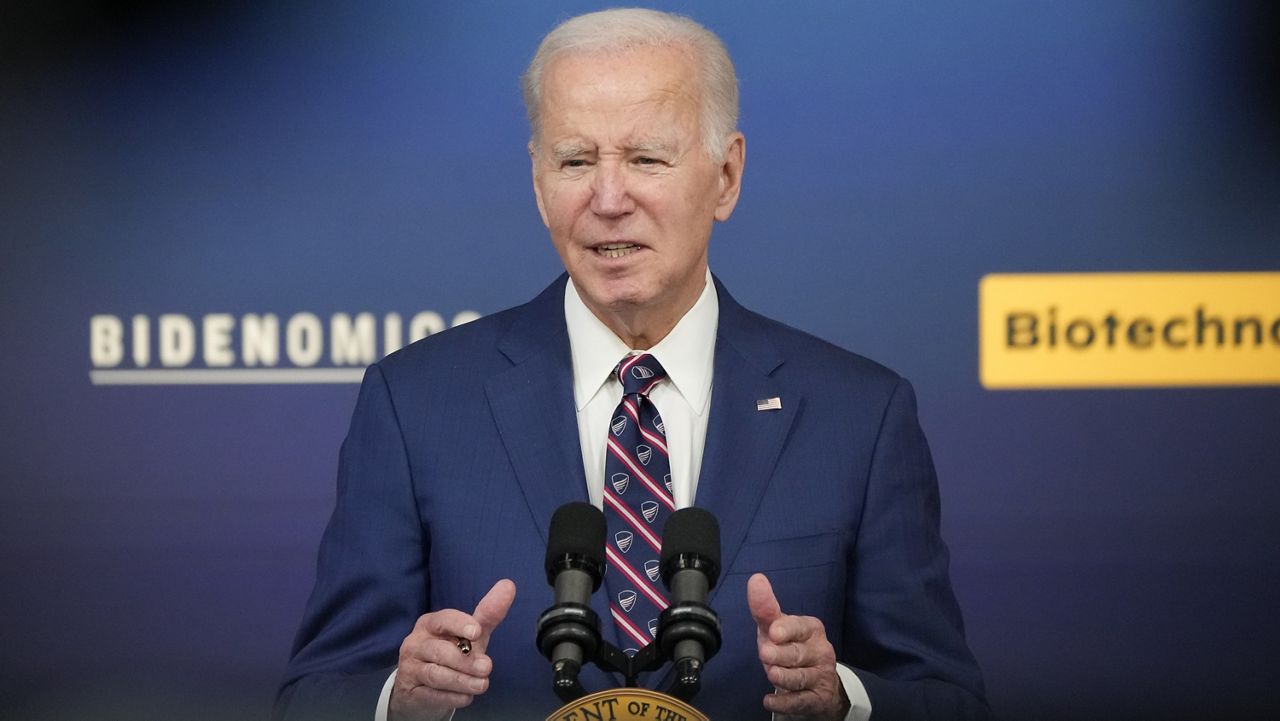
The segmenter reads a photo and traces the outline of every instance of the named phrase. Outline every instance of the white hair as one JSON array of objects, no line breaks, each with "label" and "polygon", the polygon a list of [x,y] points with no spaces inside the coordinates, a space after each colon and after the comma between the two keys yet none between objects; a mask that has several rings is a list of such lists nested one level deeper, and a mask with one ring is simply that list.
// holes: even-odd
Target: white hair
[{"label": "white hair", "polygon": [[727,51],[718,36],[688,17],[640,8],[619,8],[579,15],[561,23],[544,37],[521,80],[523,93],[534,142],[538,141],[541,130],[541,85],[543,74],[549,62],[562,53],[618,52],[635,48],[684,47],[692,50],[700,65],[701,91],[700,127],[704,147],[715,163],[723,162],[728,137],[737,130],[738,108],[738,91],[736,75]]}]

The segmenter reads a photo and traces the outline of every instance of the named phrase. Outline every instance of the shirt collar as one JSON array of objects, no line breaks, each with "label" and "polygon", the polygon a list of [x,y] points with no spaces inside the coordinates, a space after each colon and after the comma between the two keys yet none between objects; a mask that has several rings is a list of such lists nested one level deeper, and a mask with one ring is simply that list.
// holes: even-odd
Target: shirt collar
[{"label": "shirt collar", "polygon": [[[708,269],[703,291],[694,305],[678,322],[665,338],[648,350],[667,371],[670,382],[685,399],[696,415],[705,413],[711,387],[718,316],[718,297]],[[627,353],[635,353],[586,307],[570,278],[565,291],[565,315],[572,356],[576,407],[580,411],[608,381],[615,366]]]}]

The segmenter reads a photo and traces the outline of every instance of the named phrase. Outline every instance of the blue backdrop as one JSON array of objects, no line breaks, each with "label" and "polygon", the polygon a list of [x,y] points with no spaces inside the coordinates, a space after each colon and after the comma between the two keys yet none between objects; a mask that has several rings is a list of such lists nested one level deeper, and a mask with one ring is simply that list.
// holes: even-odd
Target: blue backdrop
[{"label": "blue backdrop", "polygon": [[[0,474],[0,718],[252,718],[265,716],[313,575],[315,548],[332,503],[336,455],[355,396],[354,383],[147,385],[94,384],[94,316],[120,318],[118,369],[161,368],[160,346],[182,359],[181,330],[159,330],[163,314],[191,321],[194,370],[217,365],[219,338],[229,338],[233,368],[251,366],[240,346],[243,315],[278,317],[281,366],[301,367],[288,349],[324,348],[316,368],[348,368],[359,353],[333,354],[334,322],[371,313],[380,354],[388,315],[437,327],[468,311],[488,313],[527,300],[560,269],[533,204],[517,78],[545,30],[595,3],[94,3],[4,10],[0,91]],[[1280,714],[1274,676],[1280,668],[1280,391],[1273,387],[989,392],[977,382],[977,282],[986,272],[1280,270],[1280,66],[1276,11],[1266,4],[1195,2],[971,2],[962,4],[664,2],[720,33],[739,66],[748,154],[742,201],[712,240],[712,266],[744,304],[888,364],[914,381],[940,475],[954,581],[996,711],[1005,719],[1257,717]],[[237,325],[227,334],[202,335],[207,316],[227,313]],[[324,337],[286,330],[298,314],[313,314]],[[134,350],[133,316],[149,319],[145,359]]]}]

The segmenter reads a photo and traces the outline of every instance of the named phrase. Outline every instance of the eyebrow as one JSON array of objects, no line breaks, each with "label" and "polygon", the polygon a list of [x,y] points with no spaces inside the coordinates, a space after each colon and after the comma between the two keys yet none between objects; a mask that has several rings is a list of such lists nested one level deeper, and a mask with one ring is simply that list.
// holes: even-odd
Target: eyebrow
[{"label": "eyebrow", "polygon": [[563,161],[577,156],[587,152],[587,148],[584,144],[578,143],[563,143],[552,148],[552,155],[557,160]]},{"label": "eyebrow", "polygon": [[[551,150],[552,157],[558,161],[564,161],[593,151],[588,145],[578,142],[566,142],[554,146]],[[629,145],[627,150],[631,152],[650,153],[675,153],[675,148],[670,143],[654,139],[638,141]]]},{"label": "eyebrow", "polygon": [[669,153],[674,152],[674,148],[668,143],[658,140],[647,140],[634,143],[631,147],[632,150],[640,152],[662,152]]}]

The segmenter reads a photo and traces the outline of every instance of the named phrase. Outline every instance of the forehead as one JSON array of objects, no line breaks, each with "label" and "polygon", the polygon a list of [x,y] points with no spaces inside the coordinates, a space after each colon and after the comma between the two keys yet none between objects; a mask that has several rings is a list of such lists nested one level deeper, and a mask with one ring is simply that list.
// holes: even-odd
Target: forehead
[{"label": "forehead", "polygon": [[623,127],[649,126],[646,132],[686,130],[690,121],[696,124],[701,88],[696,59],[690,50],[677,46],[662,46],[600,52],[565,52],[551,61],[543,75],[541,111],[542,130],[552,136],[606,126],[618,133]]}]

